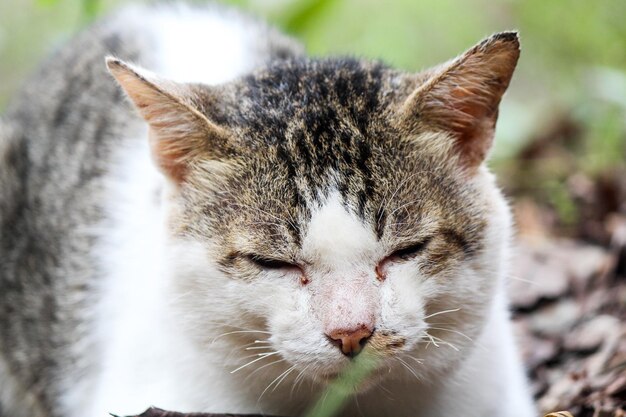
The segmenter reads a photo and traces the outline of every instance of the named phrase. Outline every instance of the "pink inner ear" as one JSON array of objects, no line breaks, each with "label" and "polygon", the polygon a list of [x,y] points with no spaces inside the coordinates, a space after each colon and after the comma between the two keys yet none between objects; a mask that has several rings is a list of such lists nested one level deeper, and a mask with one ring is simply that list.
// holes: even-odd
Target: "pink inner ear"
[{"label": "pink inner ear", "polygon": [[519,56],[519,44],[516,33],[504,33],[494,35],[474,47],[446,66],[430,73],[427,81],[419,86],[402,105],[402,126],[412,133],[420,133],[415,128],[432,128],[452,133],[456,140],[461,162],[469,168],[475,168],[484,160],[492,144],[499,103],[509,84]]},{"label": "pink inner ear", "polygon": [[200,90],[198,86],[159,79],[121,61],[112,58],[107,60],[107,64],[112,74],[133,102],[139,113],[150,126],[150,142],[153,158],[164,174],[179,184],[184,180],[191,161],[199,157],[207,159],[218,159],[222,156],[220,152],[226,143],[229,136],[225,130],[209,121],[205,115],[198,110],[198,100],[210,98],[214,102],[213,92],[208,86]]},{"label": "pink inner ear", "polygon": [[472,119],[478,119],[486,116],[490,108],[485,107],[485,103],[480,103],[478,100],[480,97],[481,92],[474,89],[464,88],[460,86],[456,86],[450,90],[450,92],[452,107],[461,112],[467,115]]},{"label": "pink inner ear", "polygon": [[485,159],[492,144],[495,131],[495,127],[497,116],[497,107],[499,103],[499,97],[496,102],[486,103],[484,100],[480,101],[480,93],[460,87],[456,87],[450,93],[453,97],[452,102],[456,104],[456,110],[466,115],[466,123],[455,126],[454,130],[457,137],[457,147],[460,149],[463,156],[462,160],[470,167],[478,166]]},{"label": "pink inner ear", "polygon": [[169,144],[168,141],[159,139],[156,132],[151,127],[150,130],[149,137],[152,157],[154,161],[164,174],[165,174],[176,183],[179,184],[184,181],[187,170],[187,165],[184,163],[185,155],[180,149],[178,150],[169,148]]},{"label": "pink inner ear", "polygon": [[492,145],[493,141],[495,125],[495,120],[488,118],[477,119],[476,124],[465,129],[458,138],[457,145],[463,156],[462,160],[469,168],[478,167],[486,157]]}]

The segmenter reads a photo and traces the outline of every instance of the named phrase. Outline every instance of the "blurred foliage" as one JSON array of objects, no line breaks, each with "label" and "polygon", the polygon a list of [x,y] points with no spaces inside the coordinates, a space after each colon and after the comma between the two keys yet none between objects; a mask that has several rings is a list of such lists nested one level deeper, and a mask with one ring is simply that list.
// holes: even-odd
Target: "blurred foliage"
[{"label": "blurred foliage", "polygon": [[[570,221],[576,221],[575,205],[561,187],[568,170],[580,170],[593,176],[615,166],[623,167],[626,153],[626,8],[625,0],[464,0],[223,0],[228,3],[265,18],[303,41],[312,55],[347,54],[379,59],[410,71],[416,71],[452,58],[484,37],[496,31],[515,29],[520,31],[522,42],[522,56],[509,92],[501,107],[498,134],[492,165],[506,174],[512,157],[522,150],[528,141],[541,136],[563,121],[576,125],[576,146],[569,147],[574,161],[564,167],[547,168],[543,177],[542,165],[527,174],[528,192],[536,190]],[[1,0],[0,5],[0,110],[5,106],[9,97],[44,55],[94,18],[131,1],[127,0]],[[541,163],[551,165],[549,158]]]},{"label": "blurred foliage", "polygon": [[[88,21],[96,17],[97,17],[100,7],[100,0],[82,0],[82,6],[83,14]],[[44,6],[53,6],[58,4],[61,0],[37,0],[37,4]]]}]

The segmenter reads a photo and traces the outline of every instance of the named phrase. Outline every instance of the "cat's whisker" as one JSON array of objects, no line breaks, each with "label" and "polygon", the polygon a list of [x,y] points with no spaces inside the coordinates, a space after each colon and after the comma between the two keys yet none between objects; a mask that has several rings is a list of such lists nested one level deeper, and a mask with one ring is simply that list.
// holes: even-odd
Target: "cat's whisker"
[{"label": "cat's whisker", "polygon": [[[208,324],[225,327],[228,328],[228,327],[240,330],[255,331],[261,331],[255,328],[245,327],[222,320],[209,319],[205,317],[199,317],[203,319],[203,324]],[[193,317],[198,317],[196,316],[190,316]],[[209,295],[211,294],[206,294]]]},{"label": "cat's whisker", "polygon": [[234,331],[223,333],[217,336],[213,339],[211,343],[213,343],[217,340],[221,338],[229,335],[238,334],[253,333],[272,334],[271,332],[259,330],[237,330],[239,331]]},{"label": "cat's whisker", "polygon": [[[226,362],[230,362],[234,355],[235,356],[239,356],[238,352],[240,352],[236,349],[231,349],[226,358]],[[248,343],[241,346],[241,350],[248,351],[248,347],[253,346],[254,342],[250,343]],[[239,360],[243,360],[257,356],[257,354],[254,354],[246,356],[236,358]],[[268,344],[267,348],[271,347]]]},{"label": "cat's whisker", "polygon": [[[434,337],[427,332],[425,332],[425,334],[428,338],[429,340],[428,344],[432,343],[435,347],[439,348],[440,347],[435,340],[435,337]],[[427,346],[428,348],[428,345]]]},{"label": "cat's whisker", "polygon": [[290,398],[292,398],[294,392],[304,379],[305,374],[306,370],[310,367],[310,364],[304,367],[304,369],[300,370],[293,383],[292,388],[290,392]]},{"label": "cat's whisker", "polygon": [[259,356],[264,356],[276,353],[280,353],[277,351],[273,351],[275,352],[266,352],[255,354]]},{"label": "cat's whisker", "polygon": [[424,364],[424,360],[420,358],[416,358],[412,356],[408,355],[406,355],[404,356],[413,360],[419,364],[422,365]]},{"label": "cat's whisker", "polygon": [[418,344],[424,344],[427,346],[423,349],[428,349],[433,342],[430,340],[424,340],[416,342]]},{"label": "cat's whisker", "polygon": [[457,330],[439,327],[428,326],[431,329],[443,331],[451,332],[459,335],[463,337],[472,342],[474,342],[474,340],[470,337],[466,335],[466,334],[462,332]]},{"label": "cat's whisker", "polygon": [[414,369],[405,361],[401,358],[402,357],[397,356],[394,358],[399,361],[417,380],[421,380],[420,379]]},{"label": "cat's whisker", "polygon": [[391,401],[395,401],[395,398],[394,398],[392,393],[389,389],[385,388],[382,382],[378,382],[376,385],[376,387],[380,389],[385,395],[387,399]]},{"label": "cat's whisker", "polygon": [[277,382],[272,390],[273,393],[278,387],[287,377],[296,367],[294,364],[293,366],[289,368],[289,370],[285,372],[283,377]]},{"label": "cat's whisker", "polygon": [[[243,348],[247,347],[252,346],[259,343],[261,341],[255,341],[248,343],[244,345],[242,345],[242,349]],[[266,341],[262,342],[264,343],[269,344],[272,342]]]},{"label": "cat's whisker", "polygon": [[455,312],[457,312],[461,310],[461,308],[455,308],[457,309],[452,309],[440,311],[429,315],[425,317],[424,316],[424,320],[440,315]]},{"label": "cat's whisker", "polygon": [[266,346],[256,346],[246,347],[245,350],[255,350],[266,349],[270,349],[273,347],[270,345]]},{"label": "cat's whisker", "polygon": [[245,368],[261,360],[279,353],[278,351],[273,351],[275,352],[260,353],[254,356],[259,356],[258,358],[251,361],[241,366],[230,372],[232,375],[240,370]]},{"label": "cat's whisker", "polygon": [[[239,347],[243,350],[248,350],[247,348],[255,345],[260,342],[262,342],[267,343],[266,347],[267,347],[271,346],[271,342],[267,341],[264,341],[256,340],[254,341],[249,343],[243,344],[243,345]],[[226,360],[230,360],[232,356],[236,354],[237,350],[236,349],[232,349],[228,355]],[[209,347],[209,349],[214,342],[214,340],[210,342]],[[249,356],[242,358],[244,359],[255,356],[256,355],[251,355],[253,356]]]},{"label": "cat's whisker", "polygon": [[251,372],[244,380],[246,380],[256,373],[263,369],[279,363],[285,362],[287,360],[284,358],[277,360],[261,366]]},{"label": "cat's whisker", "polygon": [[534,281],[518,277],[514,275],[509,274],[508,278],[514,280],[537,286],[539,285],[539,283]]},{"label": "cat's whisker", "polygon": [[271,381],[258,398],[257,403],[261,400],[265,393],[276,383],[276,385],[272,391],[273,393],[275,390],[286,377],[295,369],[295,365],[292,365],[292,366],[282,373],[272,381]]},{"label": "cat's whisker", "polygon": [[360,404],[358,400],[358,396],[354,396],[353,399],[354,397],[355,404],[360,417],[366,417],[361,409]]},{"label": "cat's whisker", "polygon": [[427,338],[428,336],[430,340],[436,347],[440,347],[437,343],[451,347],[453,349],[457,352],[461,350],[456,346],[453,344],[438,337],[434,336],[431,335],[427,333]]},{"label": "cat's whisker", "polygon": [[[264,352],[260,353],[256,353],[240,358],[238,358],[243,360],[251,358],[255,358],[265,353],[270,353],[268,352]],[[230,359],[231,356],[234,355],[236,351],[234,350],[229,354],[228,358]]]},{"label": "cat's whisker", "polygon": [[325,408],[326,402],[327,399],[330,392],[329,390],[325,390],[325,392],[322,401],[322,408]]},{"label": "cat's whisker", "polygon": [[[239,347],[243,350],[249,350],[246,348],[257,345],[257,347],[261,347],[256,344],[261,343],[265,343],[265,345],[260,345],[268,349],[271,347],[271,342],[267,341],[255,340],[255,341],[248,343],[245,344]],[[231,349],[226,358],[226,362],[229,362],[233,356],[237,356],[237,350],[235,349]],[[239,359],[246,359],[252,357],[256,357],[256,353],[255,355],[251,355]],[[211,346],[214,342],[215,341],[211,341],[209,345],[209,349]]]}]

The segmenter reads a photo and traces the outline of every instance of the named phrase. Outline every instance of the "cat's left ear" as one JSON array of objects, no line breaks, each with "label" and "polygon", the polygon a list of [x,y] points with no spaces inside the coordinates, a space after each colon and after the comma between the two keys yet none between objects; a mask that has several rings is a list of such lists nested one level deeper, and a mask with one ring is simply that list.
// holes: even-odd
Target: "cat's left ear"
[{"label": "cat's left ear", "polygon": [[130,98],[140,114],[148,122],[150,129],[149,138],[153,157],[162,172],[176,183],[181,183],[194,162],[200,160],[219,160],[228,157],[230,136],[226,130],[209,119],[200,109],[208,102],[216,101],[207,87],[178,83],[161,79],[146,71],[112,57],[107,57],[106,63],[109,70]]},{"label": "cat's left ear", "polygon": [[502,32],[494,35],[484,40],[454,60],[427,73],[427,78],[408,97],[400,107],[399,116],[401,127],[408,134],[432,129],[447,132],[455,141],[455,146],[462,164],[471,171],[478,167],[485,159],[492,144],[500,101],[509,84],[518,60],[520,51],[518,34],[514,32]]}]

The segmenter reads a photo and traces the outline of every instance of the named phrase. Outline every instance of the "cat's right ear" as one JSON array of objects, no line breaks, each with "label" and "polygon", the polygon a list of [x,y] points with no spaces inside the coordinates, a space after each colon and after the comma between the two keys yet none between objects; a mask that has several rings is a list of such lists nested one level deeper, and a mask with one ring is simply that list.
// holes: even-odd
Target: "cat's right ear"
[{"label": "cat's right ear", "polygon": [[453,141],[457,155],[462,165],[471,172],[475,170],[485,159],[492,145],[500,101],[510,82],[520,54],[519,38],[517,32],[503,32],[495,34],[479,43],[454,60],[434,69],[418,75],[419,84],[402,104],[399,113],[400,126],[409,134],[425,130],[441,131],[448,134]]},{"label": "cat's right ear", "polygon": [[199,158],[210,159],[222,159],[229,135],[226,130],[209,120],[199,109],[200,95],[197,87],[160,79],[150,73],[115,58],[107,57],[106,64],[110,72],[129,97],[142,117],[148,122],[150,129],[150,143],[153,156],[162,172],[177,183],[183,181],[190,165]]}]

